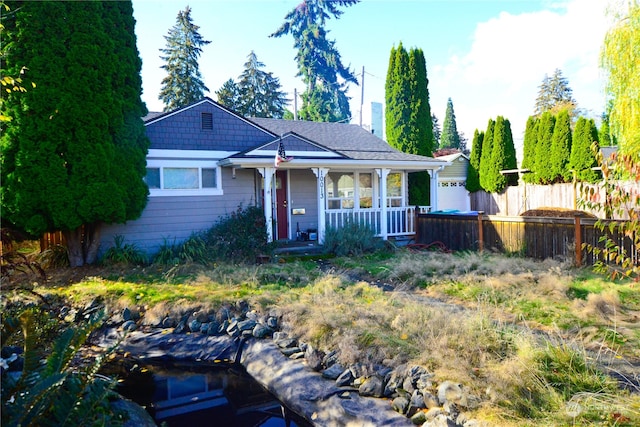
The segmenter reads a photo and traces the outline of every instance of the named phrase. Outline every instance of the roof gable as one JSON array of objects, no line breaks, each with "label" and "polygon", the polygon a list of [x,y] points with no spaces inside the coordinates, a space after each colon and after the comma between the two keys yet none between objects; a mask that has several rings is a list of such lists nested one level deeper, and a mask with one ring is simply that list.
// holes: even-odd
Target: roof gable
[{"label": "roof gable", "polygon": [[150,149],[242,151],[263,143],[273,140],[276,135],[208,98],[176,110],[158,115],[151,113],[145,120],[146,132],[151,142]]},{"label": "roof gable", "polygon": [[274,157],[278,149],[280,143],[282,143],[287,155],[297,158],[344,158],[345,156],[335,151],[328,149],[293,132],[288,133],[263,145],[247,150],[231,157],[237,158],[244,157]]}]

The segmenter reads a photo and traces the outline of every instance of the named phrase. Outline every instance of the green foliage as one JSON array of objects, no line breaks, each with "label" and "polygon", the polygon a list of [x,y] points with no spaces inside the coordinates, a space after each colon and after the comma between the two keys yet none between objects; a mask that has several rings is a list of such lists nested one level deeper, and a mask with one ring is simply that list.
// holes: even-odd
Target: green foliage
[{"label": "green foliage", "polygon": [[552,182],[553,178],[552,172],[549,166],[549,158],[555,124],[555,117],[551,112],[547,111],[541,115],[537,128],[535,155],[535,161],[533,165],[532,171],[534,174],[534,182],[540,184],[548,184]]},{"label": "green foliage", "polygon": [[473,192],[481,190],[479,170],[482,152],[484,136],[484,132],[475,129],[472,144],[472,148],[470,156],[470,163],[467,172],[466,189],[471,192]]},{"label": "green foliage", "polygon": [[491,147],[491,155],[488,167],[484,170],[485,175],[483,188],[488,192],[502,192],[508,184],[517,184],[517,174],[506,175],[501,173],[501,170],[510,169],[514,169],[517,167],[515,154],[515,150],[509,120],[501,116],[498,116],[493,131],[493,139]]},{"label": "green foliage", "polygon": [[[537,128],[539,120],[534,116],[530,116],[527,121],[525,131],[523,145],[523,159],[521,165],[521,169],[527,169],[531,172],[535,171],[535,155],[537,143]],[[534,182],[535,180],[534,173],[527,173],[523,175],[523,180],[526,182]]]},{"label": "green foliage", "polygon": [[327,228],[325,235],[325,239],[323,243],[326,252],[339,256],[357,256],[378,251],[384,247],[384,243],[380,238],[375,236],[375,232],[366,224],[350,221],[341,228]]},{"label": "green foliage", "polygon": [[583,117],[579,117],[576,123],[573,135],[573,139],[571,148],[570,165],[570,169],[575,171],[577,180],[590,183],[596,183],[600,178],[600,174],[592,169],[597,166],[596,154],[591,148],[595,141],[596,143],[599,137],[593,119],[587,119]]},{"label": "green foliage", "polygon": [[68,253],[67,248],[63,245],[57,244],[51,246],[36,256],[36,260],[40,263],[43,268],[55,268],[68,267],[69,265]]},{"label": "green foliage", "polygon": [[457,127],[453,105],[451,98],[448,98],[443,127],[440,143],[440,148],[448,148],[461,149],[461,143],[460,136],[458,132]]},{"label": "green foliage", "polygon": [[[640,193],[638,189],[640,182],[640,164],[635,159],[633,154],[614,153],[610,159],[603,159],[602,154],[598,153],[598,162],[602,170],[603,181],[599,186],[604,195],[594,186],[583,184],[580,189],[581,194],[579,205],[595,211],[603,213],[606,219],[599,218],[594,227],[604,233],[597,244],[583,243],[584,247],[597,258],[593,268],[598,272],[607,274],[614,279],[624,277],[640,280],[640,261],[638,257],[640,250]],[[614,217],[627,218],[626,220],[613,221],[607,220]],[[594,151],[598,146],[594,144]]]},{"label": "green foliage", "polygon": [[88,367],[77,367],[72,364],[74,358],[91,333],[101,325],[104,317],[103,313],[93,316],[84,324],[79,327],[66,329],[60,333],[53,343],[43,342],[42,327],[37,310],[29,309],[20,314],[19,319],[3,319],[2,329],[3,345],[6,339],[21,332],[24,344],[22,373],[19,377],[13,376],[8,370],[2,369],[1,395],[2,403],[2,426],[81,426],[122,425],[124,419],[123,414],[114,413],[109,406],[109,401],[117,396],[112,391],[116,382],[97,375],[99,369],[103,362],[104,355],[100,355]]},{"label": "green foliage", "polygon": [[495,120],[489,119],[486,132],[483,139],[479,170],[479,179],[480,185],[483,189],[487,190],[489,184],[488,179],[490,173],[494,130],[495,124]]},{"label": "green foliage", "polygon": [[160,58],[166,63],[162,67],[168,74],[162,81],[162,86],[159,96],[165,106],[164,111],[168,111],[188,105],[201,99],[208,90],[203,81],[199,68],[198,60],[202,52],[202,47],[212,42],[204,39],[198,31],[200,27],[194,24],[191,15],[191,8],[187,5],[184,10],[179,12],[176,18],[176,24],[169,30],[168,35],[164,36],[166,43],[165,48],[160,50],[164,55]]},{"label": "green foliage", "polygon": [[550,151],[547,156],[547,161],[549,165],[549,174],[551,182],[570,182],[572,174],[569,170],[569,163],[572,143],[571,126],[571,119],[567,110],[562,110],[557,114],[551,144]]},{"label": "green foliage", "polygon": [[252,51],[248,56],[244,71],[240,76],[237,84],[231,79],[224,83],[223,87],[217,93],[219,102],[233,110],[245,116],[252,117],[283,118],[287,102],[286,92],[282,92],[279,80],[270,73],[263,71],[264,64],[258,60],[256,54]]},{"label": "green foliage", "polygon": [[211,260],[207,249],[205,240],[201,234],[193,234],[190,238],[179,244],[175,243],[171,244],[165,239],[164,243],[154,257],[153,262],[158,264],[169,265],[184,263],[199,263],[204,264]]},{"label": "green foliage", "polygon": [[107,265],[120,264],[139,265],[143,265],[147,263],[147,259],[143,251],[142,251],[134,244],[124,243],[124,236],[120,235],[116,235],[114,238],[114,246],[110,247],[105,253],[102,258],[102,263]]},{"label": "green foliage", "polygon": [[358,0],[338,0],[334,1],[316,0],[307,0],[289,12],[285,17],[285,21],[270,37],[276,37],[291,34],[294,40],[294,46],[297,50],[296,60],[298,65],[298,73],[306,85],[306,90],[302,95],[303,104],[298,116],[304,120],[337,122],[349,119],[351,114],[346,93],[348,83],[358,83],[351,70],[344,66],[339,53],[335,46],[335,41],[327,38],[328,33],[325,29],[326,21],[332,17],[339,19],[343,12],[338,7],[348,7],[358,3]]},{"label": "green foliage", "polygon": [[563,76],[561,69],[556,69],[551,77],[545,76],[539,88],[538,94],[535,105],[535,115],[539,116],[548,111],[554,114],[564,109],[568,110],[572,114],[576,106],[576,102],[572,96],[572,90],[569,86],[567,78]]},{"label": "green foliage", "polygon": [[640,62],[638,58],[640,54],[640,1],[619,2],[620,9],[615,12],[615,22],[608,31],[605,37],[601,53],[601,65],[607,75],[606,93],[609,99],[609,122],[611,129],[611,134],[618,143],[623,153],[632,155],[635,161],[640,161]]},{"label": "green foliage", "polygon": [[[10,76],[25,68],[24,82],[38,82],[37,86],[25,92],[7,94],[2,104],[3,114],[14,117],[0,138],[2,186],[0,192],[3,218],[32,235],[40,235],[46,231],[94,230],[102,223],[121,223],[138,217],[146,204],[147,188],[143,181],[148,143],[142,121],[147,109],[141,101],[140,61],[136,47],[131,2],[23,2],[7,22],[5,42],[9,47],[3,59]],[[71,260],[73,266],[95,262],[94,252],[79,246],[79,242],[67,242],[70,254],[79,254]],[[84,242],[98,242],[94,234],[88,233]]]},{"label": "green foliage", "polygon": [[221,219],[210,229],[201,236],[206,245],[207,256],[212,260],[223,260],[236,263],[254,263],[258,255],[269,255],[273,250],[273,244],[268,243],[268,238],[264,214],[261,208],[257,206],[251,206],[244,208],[240,205],[237,210]]}]

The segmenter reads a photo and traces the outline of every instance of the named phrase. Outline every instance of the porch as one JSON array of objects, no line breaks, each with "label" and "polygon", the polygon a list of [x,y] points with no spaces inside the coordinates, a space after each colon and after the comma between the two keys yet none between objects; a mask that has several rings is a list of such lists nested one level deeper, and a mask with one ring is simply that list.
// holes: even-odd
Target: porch
[{"label": "porch", "polygon": [[[388,207],[385,209],[333,209],[325,211],[325,223],[327,228],[342,228],[345,224],[352,223],[365,224],[372,228],[376,235],[383,238],[414,235],[416,232],[416,215],[420,213],[428,213],[430,210],[430,206],[403,206],[401,207]],[[386,227],[381,226],[386,223]]]}]

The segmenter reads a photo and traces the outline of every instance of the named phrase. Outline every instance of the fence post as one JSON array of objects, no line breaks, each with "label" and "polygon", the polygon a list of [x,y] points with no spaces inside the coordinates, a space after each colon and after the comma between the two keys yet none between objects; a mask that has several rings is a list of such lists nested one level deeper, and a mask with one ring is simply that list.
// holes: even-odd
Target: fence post
[{"label": "fence post", "polygon": [[483,239],[483,225],[482,216],[483,218],[484,211],[478,211],[478,242],[479,252],[482,253],[483,251],[484,244]]},{"label": "fence post", "polygon": [[577,267],[582,266],[582,242],[581,223],[580,216],[575,214],[574,220],[575,218],[574,224],[575,224],[574,228],[574,232],[575,238],[574,236],[575,248],[575,263]]}]

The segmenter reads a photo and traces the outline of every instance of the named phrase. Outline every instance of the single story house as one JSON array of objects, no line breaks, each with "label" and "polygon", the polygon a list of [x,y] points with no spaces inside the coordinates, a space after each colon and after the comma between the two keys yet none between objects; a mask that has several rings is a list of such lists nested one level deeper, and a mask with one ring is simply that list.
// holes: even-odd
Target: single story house
[{"label": "single story house", "polygon": [[[339,227],[348,220],[365,221],[382,238],[415,234],[415,206],[408,206],[408,172],[427,171],[431,174],[431,193],[437,195],[437,174],[448,162],[444,160],[402,153],[371,133],[356,125],[243,117],[206,97],[200,101],[174,111],[149,114],[145,119],[146,133],[151,142],[147,158],[147,174],[145,178],[150,190],[148,203],[139,219],[104,227],[101,239],[101,252],[112,246],[117,235],[149,253],[154,253],[163,244],[184,241],[193,233],[205,230],[240,206],[257,205],[263,207],[270,241],[296,239],[298,229],[323,242],[327,227]],[[281,146],[287,159],[276,166],[275,162]]]},{"label": "single story house", "polygon": [[451,154],[437,157],[437,159],[446,161],[448,163],[438,175],[437,180],[438,189],[437,196],[437,210],[449,210],[468,211],[471,209],[470,205],[470,195],[466,188],[467,173],[470,162],[469,157],[461,152]]}]

